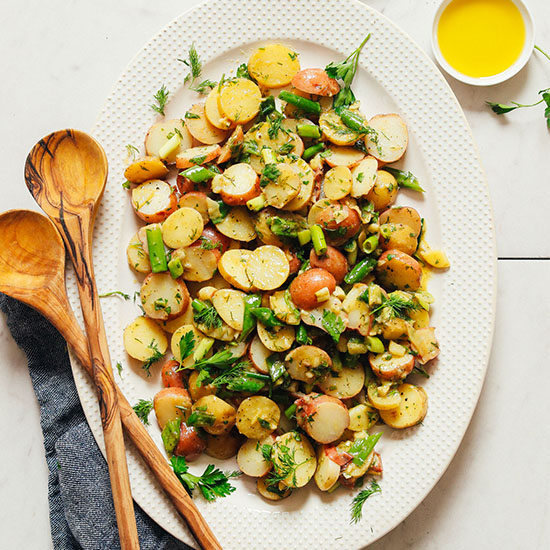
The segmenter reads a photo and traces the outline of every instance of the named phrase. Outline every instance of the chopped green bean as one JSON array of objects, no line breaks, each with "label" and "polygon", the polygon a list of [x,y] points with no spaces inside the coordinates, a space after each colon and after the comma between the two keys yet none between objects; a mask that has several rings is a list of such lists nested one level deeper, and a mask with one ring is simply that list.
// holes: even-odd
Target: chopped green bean
[{"label": "chopped green bean", "polygon": [[284,90],[279,93],[279,99],[280,99],[297,107],[303,111],[308,112],[319,115],[321,112],[321,107],[319,103],[297,95]]}]

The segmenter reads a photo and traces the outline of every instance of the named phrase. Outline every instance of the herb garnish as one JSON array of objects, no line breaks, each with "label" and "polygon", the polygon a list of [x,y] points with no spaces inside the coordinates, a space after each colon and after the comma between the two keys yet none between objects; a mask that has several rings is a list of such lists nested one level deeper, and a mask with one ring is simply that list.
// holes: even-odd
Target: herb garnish
[{"label": "herb garnish", "polygon": [[248,64],[244,63],[240,65],[239,66],[236,71],[236,77],[239,78],[245,78],[251,80],[252,80],[250,75],[248,71],[247,65]]},{"label": "herb garnish", "polygon": [[267,163],[264,168],[261,175],[260,184],[261,187],[265,187],[270,182],[276,182],[280,174],[280,171],[275,163]]},{"label": "herb garnish", "polygon": [[180,364],[188,357],[190,356],[194,349],[195,343],[194,333],[190,330],[181,336],[178,346],[179,346],[180,356],[181,357]]},{"label": "herb garnish", "polygon": [[214,88],[216,87],[218,83],[214,81],[207,79],[197,85],[193,87],[190,87],[191,90],[196,92],[200,94],[205,94],[209,92]]},{"label": "herb garnish", "polygon": [[193,492],[197,487],[207,501],[212,501],[219,497],[225,497],[235,491],[235,487],[229,483],[229,479],[240,476],[240,472],[229,472],[225,473],[216,468],[212,464],[207,467],[201,476],[196,476],[188,472],[188,467],[184,457],[177,456],[173,456],[170,462],[175,474],[191,496]]},{"label": "herb garnish", "polygon": [[135,160],[137,154],[139,155],[140,152],[138,148],[135,146],[131,144],[127,144],[126,147],[128,156],[132,158],[132,160]]},{"label": "herb garnish", "polygon": [[[372,310],[371,313],[376,316],[385,308],[389,308],[390,319],[396,317],[406,320],[410,320],[409,312],[418,310],[422,307],[412,300],[408,300],[396,294],[392,294],[388,299],[383,294],[381,297],[381,304]],[[361,300],[368,302],[368,288],[360,297]]]},{"label": "herb garnish", "polygon": [[323,328],[327,331],[334,341],[336,343],[338,343],[340,336],[345,329],[345,325],[341,318],[336,315],[332,310],[323,310],[322,323]]},{"label": "herb garnish", "polygon": [[150,369],[153,364],[158,361],[164,357],[164,353],[161,353],[158,347],[158,344],[154,338],[147,347],[153,351],[152,355],[143,363],[142,367],[146,372],[148,377],[151,376]]},{"label": "herb garnish", "polygon": [[350,523],[356,524],[361,520],[362,516],[362,512],[363,506],[366,500],[373,494],[381,492],[381,488],[375,480],[372,479],[370,487],[364,489],[357,494],[352,501],[350,508],[351,514],[351,518]]},{"label": "herb garnish", "polygon": [[132,407],[134,411],[143,424],[148,425],[150,424],[148,418],[150,413],[153,408],[153,400],[148,400],[140,399],[137,404]]},{"label": "herb garnish", "polygon": [[210,305],[210,306],[205,302],[194,300],[192,304],[194,311],[194,320],[197,324],[201,324],[209,328],[218,328],[222,326],[222,320],[214,306]]},{"label": "herb garnish", "polygon": [[121,291],[112,291],[110,292],[104,293],[99,295],[99,298],[103,298],[113,296],[119,296],[123,298],[126,301],[130,300],[130,295],[127,294]]},{"label": "herb garnish", "polygon": [[193,84],[194,80],[199,77],[202,71],[202,64],[199,56],[195,48],[194,44],[191,44],[188,53],[188,59],[182,59],[178,58],[178,60],[186,65],[190,70],[190,71],[186,76],[183,83],[187,83],[190,79],[192,79],[191,83]]},{"label": "herb garnish", "polygon": [[157,103],[158,104],[151,104],[150,107],[156,112],[164,116],[165,112],[164,110],[170,93],[163,83],[159,90],[153,96]]}]

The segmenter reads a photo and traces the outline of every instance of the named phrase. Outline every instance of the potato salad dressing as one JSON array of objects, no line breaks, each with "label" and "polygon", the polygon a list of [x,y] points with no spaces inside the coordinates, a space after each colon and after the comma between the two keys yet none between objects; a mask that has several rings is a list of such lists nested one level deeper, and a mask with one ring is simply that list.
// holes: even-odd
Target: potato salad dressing
[{"label": "potato salad dressing", "polygon": [[501,73],[513,65],[520,56],[525,40],[525,25],[520,11],[511,0],[453,0],[442,13],[438,26],[437,38],[442,55],[451,66],[462,74],[472,77],[488,77]]}]

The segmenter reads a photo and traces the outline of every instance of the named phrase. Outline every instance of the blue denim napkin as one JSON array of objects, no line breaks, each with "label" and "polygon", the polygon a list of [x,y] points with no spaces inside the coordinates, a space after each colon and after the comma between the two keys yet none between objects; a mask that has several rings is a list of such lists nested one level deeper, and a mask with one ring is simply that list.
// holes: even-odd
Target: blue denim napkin
[{"label": "blue denim napkin", "polygon": [[[52,538],[55,550],[115,550],[120,548],[107,466],[86,421],[81,407],[72,375],[65,341],[53,326],[38,313],[24,304],[0,294],[0,309],[6,314],[8,326],[15,341],[27,356],[29,371],[40,408],[40,417],[44,440],[45,454],[49,472],[48,492]],[[191,550],[189,546],[176,540],[155,523],[136,505],[136,517],[141,550]]]}]

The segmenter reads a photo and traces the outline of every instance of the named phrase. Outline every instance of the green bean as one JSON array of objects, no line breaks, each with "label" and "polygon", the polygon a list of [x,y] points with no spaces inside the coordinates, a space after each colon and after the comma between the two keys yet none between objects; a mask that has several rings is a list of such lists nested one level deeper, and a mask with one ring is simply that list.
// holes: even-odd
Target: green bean
[{"label": "green bean", "polygon": [[321,108],[319,103],[297,95],[284,90],[279,93],[279,99],[280,99],[297,107],[303,111],[312,113],[318,115],[321,113]]},{"label": "green bean", "polygon": [[179,173],[182,176],[188,179],[194,183],[202,183],[211,179],[216,175],[216,172],[202,166],[193,166]]},{"label": "green bean", "polygon": [[368,257],[364,259],[358,263],[348,272],[344,278],[344,281],[349,284],[353,284],[361,281],[373,270],[377,263],[376,259]]},{"label": "green bean", "polygon": [[149,252],[150,263],[152,272],[155,273],[167,271],[168,267],[163,239],[160,225],[155,225],[154,227],[146,228],[146,235]]},{"label": "green bean", "polygon": [[310,138],[317,139],[321,138],[321,133],[320,129],[317,125],[309,124],[298,124],[296,127],[297,132],[300,137]]},{"label": "green bean", "polygon": [[302,157],[305,161],[309,161],[311,159],[317,154],[323,151],[324,151],[325,147],[323,143],[319,143],[317,144],[312,146],[304,150]]},{"label": "green bean", "polygon": [[291,404],[284,412],[285,416],[289,419],[291,419],[295,418],[296,408],[297,410],[297,405],[295,404]]},{"label": "green bean", "polygon": [[300,245],[304,246],[306,244],[311,241],[311,230],[309,229],[305,229],[300,231],[299,231],[297,235]]},{"label": "green bean", "polygon": [[271,309],[266,307],[256,307],[250,309],[251,314],[268,328],[274,328],[278,326],[284,326],[284,323],[279,320],[275,315]]},{"label": "green bean", "polygon": [[261,296],[253,294],[250,294],[244,297],[243,329],[239,338],[239,341],[244,341],[255,327],[256,323],[255,317],[251,314],[251,309],[261,306]]},{"label": "green bean", "polygon": [[340,117],[343,123],[349,128],[358,132],[364,133],[368,133],[372,130],[367,126],[365,126],[365,120],[360,116],[356,113],[346,108],[340,109]]},{"label": "green bean", "polygon": [[327,245],[325,237],[322,229],[320,225],[315,224],[311,228],[311,237],[315,251],[315,252],[319,257],[325,254],[327,250]]}]

